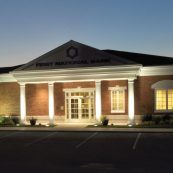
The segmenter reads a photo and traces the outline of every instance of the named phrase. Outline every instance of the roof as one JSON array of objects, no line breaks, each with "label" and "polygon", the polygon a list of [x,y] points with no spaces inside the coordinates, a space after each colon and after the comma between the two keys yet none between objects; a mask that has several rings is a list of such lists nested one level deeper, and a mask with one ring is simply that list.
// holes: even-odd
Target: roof
[{"label": "roof", "polygon": [[112,66],[125,65],[129,65],[136,64],[136,62],[127,59],[114,55],[107,53],[106,52],[87,45],[71,40],[66,43],[62,45],[31,61],[17,69],[15,69],[15,71],[42,70],[60,69],[71,68],[91,67]]},{"label": "roof", "polygon": [[[173,65],[173,57],[169,57],[152,55],[137,53],[121,51],[106,49],[108,50],[101,50],[82,44],[72,40],[70,40],[70,41],[41,56],[28,63],[20,65],[9,67],[0,67],[0,74],[7,73],[11,71],[18,70],[16,71],[27,70],[33,70],[56,68],[63,68],[67,67],[67,68],[71,67],[71,64],[73,64],[73,67],[77,67],[82,66],[80,67],[91,66],[100,66],[105,65],[103,66],[114,65],[141,64],[144,66],[152,66],[169,65]],[[84,60],[87,62],[82,64]],[[76,64],[73,62],[75,60]],[[55,64],[54,68],[52,66]]]},{"label": "roof", "polygon": [[22,66],[23,65],[15,65],[17,66],[5,67],[0,67],[0,74],[6,73],[10,73],[9,72],[14,70]]},{"label": "roof", "polygon": [[134,61],[139,64],[142,64],[144,66],[150,66],[167,65],[173,65],[173,57],[168,57],[162,56],[152,55],[137,53],[121,51],[113,50],[109,50],[110,49],[106,50],[102,50],[113,55],[120,56],[118,57],[124,58],[128,60]]}]

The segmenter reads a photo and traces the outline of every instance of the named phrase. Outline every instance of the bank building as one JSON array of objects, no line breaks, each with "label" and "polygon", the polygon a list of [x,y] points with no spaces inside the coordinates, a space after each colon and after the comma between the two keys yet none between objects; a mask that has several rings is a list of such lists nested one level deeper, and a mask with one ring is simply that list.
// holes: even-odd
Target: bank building
[{"label": "bank building", "polygon": [[141,123],[141,118],[144,114],[151,113],[154,115],[169,113],[173,113],[173,58],[169,57],[158,56],[112,50],[100,50],[72,40],[64,44],[37,58],[25,64],[12,67],[6,67],[0,68],[0,115],[16,115],[20,116],[21,122],[26,123],[32,117],[36,117],[40,123],[55,124],[71,124],[75,123],[84,124],[92,124],[100,121],[100,116],[104,115],[108,117],[110,123],[123,125]]}]

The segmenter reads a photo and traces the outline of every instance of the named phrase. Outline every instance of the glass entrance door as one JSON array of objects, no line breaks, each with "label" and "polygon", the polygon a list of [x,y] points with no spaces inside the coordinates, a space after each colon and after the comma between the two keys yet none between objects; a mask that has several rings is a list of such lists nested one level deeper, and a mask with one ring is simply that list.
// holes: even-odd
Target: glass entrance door
[{"label": "glass entrance door", "polygon": [[89,119],[89,115],[90,113],[88,112],[90,112],[89,108],[90,110],[89,103],[90,99],[88,98],[81,98],[81,119]]},{"label": "glass entrance door", "polygon": [[67,119],[72,122],[81,122],[88,121],[88,122],[93,119],[94,119],[94,91],[90,92],[70,92],[66,93],[66,119]]},{"label": "glass entrance door", "polygon": [[79,99],[71,99],[71,119],[78,119],[79,117]]}]

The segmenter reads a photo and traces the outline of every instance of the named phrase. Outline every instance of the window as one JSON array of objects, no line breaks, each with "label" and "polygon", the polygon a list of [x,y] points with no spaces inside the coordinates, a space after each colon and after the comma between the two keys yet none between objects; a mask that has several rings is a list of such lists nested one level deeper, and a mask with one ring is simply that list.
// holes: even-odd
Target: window
[{"label": "window", "polygon": [[167,112],[173,111],[173,80],[161,80],[163,81],[159,81],[155,83],[150,87],[155,90],[155,109],[156,111]]},{"label": "window", "polygon": [[168,90],[168,110],[173,110],[173,88],[172,90]]},{"label": "window", "polygon": [[118,86],[114,87],[110,87],[109,90],[111,90],[111,113],[124,113],[125,111],[125,91],[126,87],[121,87]]},{"label": "window", "polygon": [[159,111],[172,111],[173,109],[173,89],[167,89],[169,90],[163,89],[157,89],[155,92],[156,101],[155,106],[156,104],[156,110]]}]

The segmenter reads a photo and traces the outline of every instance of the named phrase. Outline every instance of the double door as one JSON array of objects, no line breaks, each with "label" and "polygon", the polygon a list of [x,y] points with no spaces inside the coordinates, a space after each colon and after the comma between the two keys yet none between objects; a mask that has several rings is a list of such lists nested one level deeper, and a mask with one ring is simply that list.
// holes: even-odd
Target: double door
[{"label": "double door", "polygon": [[94,119],[94,92],[70,92],[72,93],[68,93],[66,99],[66,118],[71,122],[88,122],[93,119]]}]

